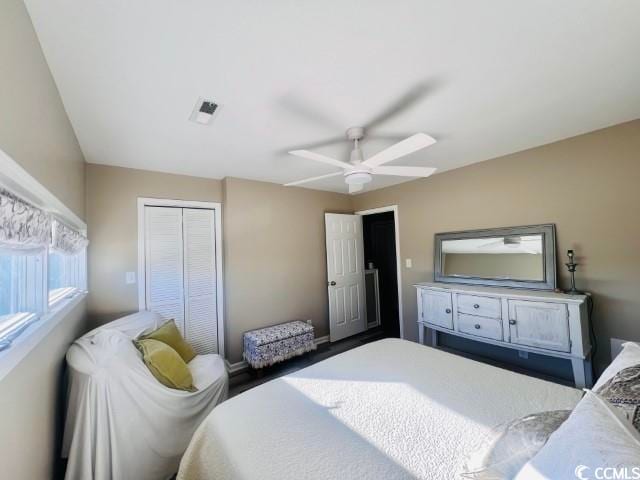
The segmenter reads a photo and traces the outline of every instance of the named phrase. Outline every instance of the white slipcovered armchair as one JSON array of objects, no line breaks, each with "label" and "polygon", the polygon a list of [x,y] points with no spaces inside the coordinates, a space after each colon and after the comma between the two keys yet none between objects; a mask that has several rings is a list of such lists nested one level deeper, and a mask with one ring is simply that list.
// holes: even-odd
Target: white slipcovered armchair
[{"label": "white slipcovered armchair", "polygon": [[227,396],[228,378],[223,359],[214,354],[196,356],[188,365],[198,391],[189,392],[167,388],[155,379],[143,362],[140,354],[132,342],[134,338],[161,325],[164,320],[157,314],[150,312],[139,312],[112,322],[90,332],[74,342],[66,355],[70,370],[69,398],[62,453],[68,460],[66,480],[153,480],[170,478],[177,470],[181,458],[195,430],[212,409]]}]

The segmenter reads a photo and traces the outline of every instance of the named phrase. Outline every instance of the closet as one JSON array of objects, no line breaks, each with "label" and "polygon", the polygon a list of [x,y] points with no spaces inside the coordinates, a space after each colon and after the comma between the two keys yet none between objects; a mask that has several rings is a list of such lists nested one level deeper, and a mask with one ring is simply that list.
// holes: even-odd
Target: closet
[{"label": "closet", "polygon": [[216,211],[212,209],[144,205],[144,308],[158,313],[168,319],[173,319],[185,338],[199,354],[219,353],[218,322],[218,296],[216,250]]}]

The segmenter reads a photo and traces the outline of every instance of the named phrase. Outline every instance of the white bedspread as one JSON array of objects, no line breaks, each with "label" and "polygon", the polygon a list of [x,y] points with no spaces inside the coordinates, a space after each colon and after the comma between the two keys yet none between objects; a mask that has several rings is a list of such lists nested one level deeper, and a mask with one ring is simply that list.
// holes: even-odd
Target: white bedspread
[{"label": "white bedspread", "polygon": [[233,479],[397,479],[401,478],[454,479],[467,450],[492,426],[533,412],[573,408],[582,395],[579,390],[521,375],[407,341],[387,339],[346,352],[292,374],[259,386],[217,406],[196,432],[181,462],[178,480]]}]

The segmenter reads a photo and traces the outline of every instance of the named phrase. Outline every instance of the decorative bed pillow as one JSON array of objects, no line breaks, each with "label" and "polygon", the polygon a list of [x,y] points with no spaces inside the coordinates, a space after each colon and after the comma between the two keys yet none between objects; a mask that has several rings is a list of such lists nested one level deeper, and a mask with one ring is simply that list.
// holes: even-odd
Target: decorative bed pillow
[{"label": "decorative bed pillow", "polygon": [[616,469],[617,473],[625,470],[629,475],[640,466],[640,435],[626,419],[611,405],[592,391],[588,391],[575,408],[567,420],[552,434],[545,445],[518,473],[514,480],[525,480],[595,478],[597,468]]},{"label": "decorative bed pillow", "polygon": [[168,345],[158,340],[152,339],[133,340],[133,342],[142,354],[144,362],[157,380],[164,385],[170,388],[192,392],[197,390],[193,383],[192,375],[186,363],[176,351]]},{"label": "decorative bed pillow", "polygon": [[624,342],[622,351],[615,357],[610,365],[606,368],[593,387],[593,391],[598,391],[605,383],[616,375],[620,371],[631,366],[635,366],[640,364],[640,344],[633,342]]},{"label": "decorative bed pillow", "polygon": [[197,354],[194,350],[184,339],[177,328],[175,321],[171,319],[162,324],[160,327],[150,333],[140,336],[138,340],[151,339],[157,340],[166,344],[175,350],[182,358],[186,363],[190,362]]},{"label": "decorative bed pillow", "polygon": [[600,396],[619,409],[634,426],[640,432],[640,362],[638,365],[626,368],[620,371],[597,390],[597,392]]},{"label": "decorative bed pillow", "polygon": [[482,440],[468,457],[463,467],[461,477],[477,480],[481,480],[513,478],[523,466],[529,460],[543,447],[549,437],[570,415],[571,410],[557,410],[532,414],[495,427]]}]

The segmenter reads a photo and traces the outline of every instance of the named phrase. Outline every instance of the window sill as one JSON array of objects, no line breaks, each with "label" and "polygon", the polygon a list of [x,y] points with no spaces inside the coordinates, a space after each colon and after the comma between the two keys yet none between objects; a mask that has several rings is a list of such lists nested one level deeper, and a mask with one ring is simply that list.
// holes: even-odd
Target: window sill
[{"label": "window sill", "polygon": [[75,287],[64,287],[49,292],[49,309],[55,309],[58,304],[64,300],[69,300],[73,298],[77,293],[83,293]]},{"label": "window sill", "polygon": [[27,355],[36,346],[46,337],[48,333],[64,319],[70,311],[82,301],[86,296],[86,292],[80,292],[69,298],[61,298],[50,305],[51,310],[31,325],[17,338],[12,343],[10,347],[0,353],[0,381],[10,373]]}]

